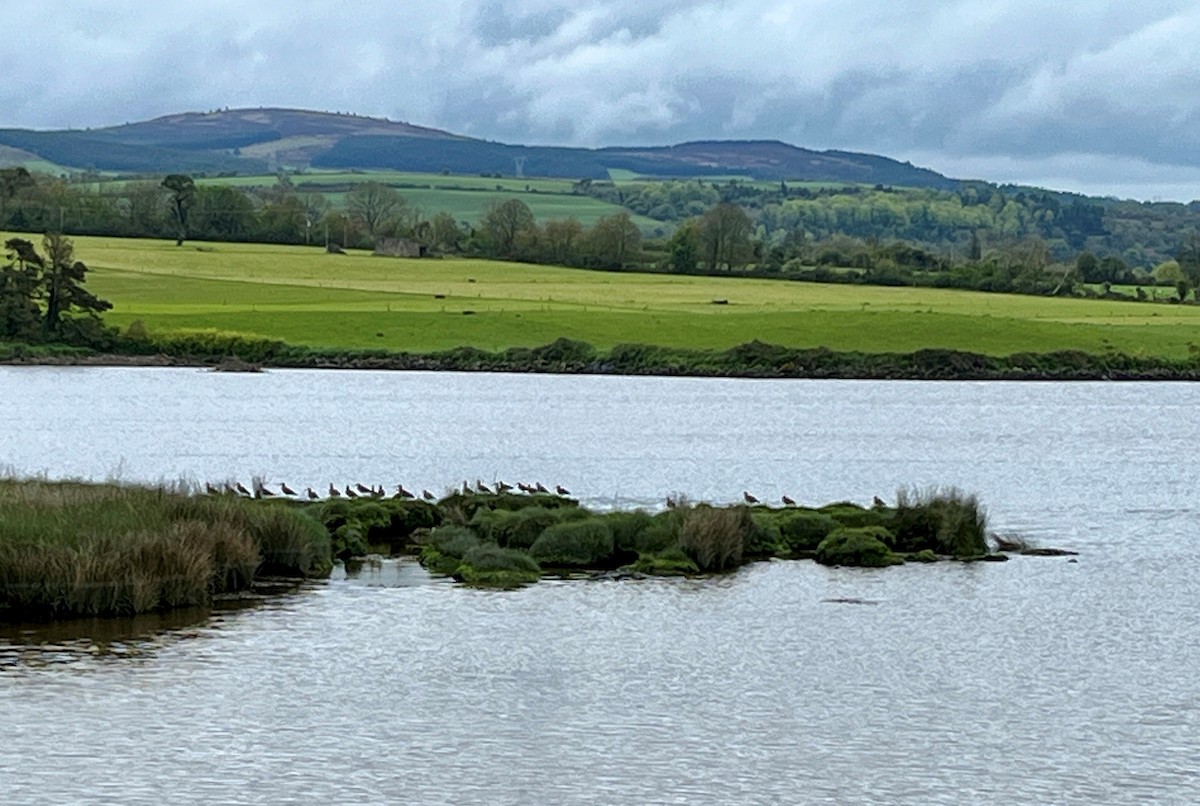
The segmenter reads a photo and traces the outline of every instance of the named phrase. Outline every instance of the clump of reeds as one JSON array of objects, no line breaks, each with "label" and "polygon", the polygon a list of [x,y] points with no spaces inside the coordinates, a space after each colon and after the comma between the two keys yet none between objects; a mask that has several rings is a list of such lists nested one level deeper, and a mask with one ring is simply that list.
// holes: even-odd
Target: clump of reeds
[{"label": "clump of reeds", "polygon": [[976,498],[952,486],[921,491],[898,490],[896,507],[889,527],[894,537],[893,548],[898,551],[917,552],[928,549],[938,554],[965,557],[979,556],[988,553],[986,513]]},{"label": "clump of reeds", "polygon": [[286,507],[272,507],[241,499],[193,497],[177,489],[66,482],[0,480],[0,608],[35,615],[107,615],[130,614],[171,607],[207,605],[214,594],[245,589],[262,568],[281,569],[300,575],[316,575],[329,570],[328,535],[315,521]]},{"label": "clump of reeds", "polygon": [[684,519],[679,535],[679,545],[696,564],[701,571],[721,571],[740,565],[754,530],[754,525],[749,508],[740,506],[721,509],[705,505],[700,505],[690,510]]}]

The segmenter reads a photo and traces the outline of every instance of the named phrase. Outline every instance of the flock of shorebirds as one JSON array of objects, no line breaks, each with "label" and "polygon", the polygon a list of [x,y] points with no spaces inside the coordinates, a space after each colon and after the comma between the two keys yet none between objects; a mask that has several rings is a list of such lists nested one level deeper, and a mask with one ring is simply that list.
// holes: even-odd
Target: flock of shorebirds
[{"label": "flock of shorebirds", "polygon": [[[311,487],[306,487],[302,493],[281,482],[277,491],[272,489],[259,479],[254,479],[249,488],[238,481],[226,482],[221,485],[205,484],[206,493],[210,495],[234,495],[251,498],[271,498],[276,497],[313,500],[342,498],[407,499],[422,499],[431,503],[440,499],[426,488],[419,495],[398,484],[390,494],[384,486],[369,486],[358,483],[340,488],[330,482],[324,496]],[[499,480],[492,487],[477,479],[473,486],[464,480],[460,488],[455,488],[446,495],[504,495],[514,490],[531,495],[547,495],[570,496],[572,492],[561,485],[555,485],[552,490],[539,482],[531,485],[519,482],[514,486]],[[743,491],[743,499],[746,504],[755,505],[762,503],[761,499],[747,491]],[[672,509],[680,505],[681,500],[668,496],[665,505]],[[796,501],[787,495],[781,495],[781,503],[786,506],[796,506]],[[884,507],[884,502],[876,496],[873,503],[877,507]]]},{"label": "flock of shorebirds", "polygon": [[[217,485],[205,482],[205,492],[210,495],[233,495],[250,498],[286,498],[316,500],[327,498],[421,499],[432,502],[439,497],[425,488],[419,495],[407,489],[401,484],[396,485],[394,492],[389,492],[383,485],[369,486],[359,483],[340,488],[330,482],[325,496],[310,486],[301,493],[282,482],[276,491],[256,478],[248,488],[238,480]],[[449,495],[460,493],[464,495],[501,495],[515,490],[532,495],[536,494],[566,496],[571,494],[569,490],[561,485],[556,485],[552,490],[539,482],[531,485],[523,483],[511,485],[499,480],[492,487],[477,479],[474,486],[464,480],[460,488],[455,488]]]}]

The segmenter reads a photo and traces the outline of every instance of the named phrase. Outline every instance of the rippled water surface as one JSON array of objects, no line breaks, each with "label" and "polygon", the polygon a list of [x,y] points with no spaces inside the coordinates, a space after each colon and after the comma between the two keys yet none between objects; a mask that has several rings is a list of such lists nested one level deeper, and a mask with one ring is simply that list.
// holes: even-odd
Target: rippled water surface
[{"label": "rippled water surface", "polygon": [[889,497],[901,485],[955,484],[981,495],[995,528],[1082,552],[1077,560],[1020,557],[1006,564],[912,566],[870,572],[775,561],[707,581],[548,582],[509,594],[472,591],[430,578],[409,560],[370,563],[248,609],[58,626],[0,625],[0,800],[6,803],[123,802],[709,803],[854,802],[1134,803],[1200,801],[1200,574],[1194,565],[1200,534],[1194,431],[1196,385],[790,382],[438,374],[281,372],[237,376],[180,370],[0,368],[0,464],[19,474],[140,481],[266,478],[298,485],[399,483],[439,491],[464,479],[559,482],[593,505],[655,505],[670,493],[727,502],[749,489],[767,500],[786,493],[807,503]]}]

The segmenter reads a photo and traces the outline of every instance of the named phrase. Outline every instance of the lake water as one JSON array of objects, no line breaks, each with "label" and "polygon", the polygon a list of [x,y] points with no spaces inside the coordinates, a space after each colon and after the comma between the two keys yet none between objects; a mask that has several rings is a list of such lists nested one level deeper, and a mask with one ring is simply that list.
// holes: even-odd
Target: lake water
[{"label": "lake water", "polygon": [[981,496],[995,529],[1082,552],[1078,558],[1018,558],[1004,564],[912,566],[870,572],[773,561],[718,579],[545,583],[510,593],[472,591],[429,577],[410,560],[374,562],[252,608],[40,629],[0,625],[0,802],[453,803],[1192,803],[1200,801],[1200,507],[1193,421],[1199,388],[1193,384],[839,382],[295,371],[242,375],[185,370],[0,368],[0,464],[13,474],[140,481],[264,479],[316,487],[357,482],[442,490],[474,479],[560,483],[594,506],[658,506],[668,493],[724,503],[748,490],[768,501],[786,493],[804,503],[892,498],[898,486],[956,485]]}]

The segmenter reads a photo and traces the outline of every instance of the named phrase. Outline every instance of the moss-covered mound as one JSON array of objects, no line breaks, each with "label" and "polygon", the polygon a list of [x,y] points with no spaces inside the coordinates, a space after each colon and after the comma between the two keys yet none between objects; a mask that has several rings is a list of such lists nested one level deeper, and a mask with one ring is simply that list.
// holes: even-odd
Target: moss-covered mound
[{"label": "moss-covered mound", "polygon": [[538,581],[541,576],[541,569],[536,561],[528,554],[520,550],[502,548],[493,544],[480,544],[469,549],[465,554],[454,575],[463,582],[475,586],[494,588],[508,588],[517,587]]},{"label": "moss-covered mound", "polygon": [[820,543],[816,551],[816,561],[825,565],[870,567],[884,567],[904,562],[891,551],[888,546],[891,536],[884,528],[877,526],[865,526],[856,528],[842,528],[833,532]]}]

